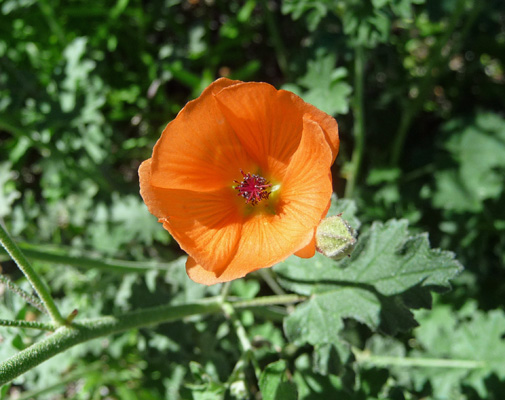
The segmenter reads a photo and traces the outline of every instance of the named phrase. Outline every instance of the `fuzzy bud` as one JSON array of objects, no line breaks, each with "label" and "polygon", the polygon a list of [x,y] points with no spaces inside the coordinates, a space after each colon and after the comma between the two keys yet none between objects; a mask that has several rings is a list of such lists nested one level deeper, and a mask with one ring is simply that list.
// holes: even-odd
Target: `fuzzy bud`
[{"label": "fuzzy bud", "polygon": [[356,231],[342,218],[340,213],[339,215],[326,218],[322,220],[317,229],[316,234],[316,249],[324,255],[333,259],[338,260],[350,255],[354,248],[357,242],[356,235]]}]

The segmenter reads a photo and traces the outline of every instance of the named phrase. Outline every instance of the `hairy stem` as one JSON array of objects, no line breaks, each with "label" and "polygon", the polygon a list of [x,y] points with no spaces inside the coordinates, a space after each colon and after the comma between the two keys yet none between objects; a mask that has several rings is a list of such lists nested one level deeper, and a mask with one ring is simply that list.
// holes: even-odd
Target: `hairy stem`
[{"label": "hairy stem", "polygon": [[345,198],[353,198],[357,181],[359,177],[365,145],[364,95],[364,75],[365,53],[364,47],[358,44],[355,50],[354,83],[354,99],[352,106],[354,121],[354,130],[355,144],[352,156],[350,169],[345,190]]},{"label": "hairy stem", "polygon": [[16,320],[10,320],[0,319],[0,326],[26,328],[53,331],[56,329],[56,325],[44,323],[34,321]]},{"label": "hairy stem", "polygon": [[43,313],[47,314],[48,313],[43,304],[36,298],[29,293],[20,288],[20,287],[10,280],[7,276],[0,274],[0,282],[4,284],[7,288],[18,295],[22,298],[27,302],[32,305],[36,308]]},{"label": "hairy stem", "polygon": [[[216,313],[223,310],[223,304],[230,316],[235,315],[234,305],[242,308],[289,304],[295,302],[304,300],[304,297],[295,295],[286,295],[284,296],[271,296],[260,298],[230,302],[223,302],[222,296],[208,298],[199,302],[181,305],[168,305],[142,309],[118,316],[111,316],[76,322],[60,327],[50,336],[22,351],[0,364],[0,385],[4,384],[52,357],[78,344],[100,337],[136,328],[179,320],[189,316],[204,314]],[[235,317],[234,325],[238,330],[239,340],[246,349],[251,349],[245,330]],[[254,364],[255,360],[251,360]]]},{"label": "hairy stem", "polygon": [[359,351],[354,351],[358,363],[383,367],[387,366],[410,367],[442,368],[480,369],[486,367],[486,363],[482,361],[455,359],[418,358],[383,356],[378,356]]},{"label": "hairy stem", "polygon": [[288,294],[284,295],[280,295],[268,296],[260,297],[248,300],[238,300],[231,302],[234,308],[242,308],[259,307],[273,305],[287,305],[299,302],[306,301],[307,297],[294,294]]},{"label": "hairy stem", "polygon": [[144,261],[130,261],[84,256],[70,256],[65,254],[65,250],[52,248],[41,246],[34,246],[27,243],[18,243],[19,247],[27,257],[36,260],[54,263],[74,266],[79,268],[90,269],[94,268],[119,273],[143,273],[155,269],[165,270],[173,265],[176,261],[172,263],[164,263]]},{"label": "hairy stem", "polygon": [[36,343],[0,364],[0,385],[5,384],[23,373],[71,347],[89,340],[135,328],[177,320],[194,315],[216,313],[222,309],[218,298],[211,301],[180,305],[171,305],[149,308],[140,310],[115,317],[111,316],[79,322],[75,322],[71,325],[58,328],[52,335]]},{"label": "hairy stem", "polygon": [[7,252],[16,263],[28,280],[41,300],[45,308],[46,308],[54,323],[58,325],[62,325],[66,322],[61,315],[46,285],[32,267],[29,262],[6,231],[2,223],[0,221],[0,242]]}]

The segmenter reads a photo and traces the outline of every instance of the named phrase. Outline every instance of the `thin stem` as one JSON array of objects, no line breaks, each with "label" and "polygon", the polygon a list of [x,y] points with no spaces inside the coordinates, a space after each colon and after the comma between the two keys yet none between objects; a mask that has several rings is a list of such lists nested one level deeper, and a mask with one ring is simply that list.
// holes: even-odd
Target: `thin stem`
[{"label": "thin stem", "polygon": [[288,294],[284,295],[267,296],[246,300],[240,300],[230,301],[234,308],[262,307],[272,305],[287,305],[307,300],[307,297],[293,294]]},{"label": "thin stem", "polygon": [[[67,385],[78,380],[87,376],[93,372],[101,372],[103,375],[103,371],[106,370],[105,366],[103,362],[99,361],[91,364],[86,365],[86,367],[69,373],[62,376],[60,380],[56,383],[52,385],[39,389],[24,392],[19,395],[15,400],[27,400],[40,398],[41,395],[45,394],[50,393],[56,389]],[[104,380],[102,375],[102,382],[106,381],[106,377]],[[107,372],[106,376],[109,374]]]},{"label": "thin stem", "polygon": [[464,27],[461,31],[459,46],[453,46],[452,51],[448,55],[444,55],[442,50],[447,44],[451,35],[456,31],[456,27],[461,21],[461,17],[466,9],[465,4],[468,0],[459,0],[454,9],[455,11],[451,14],[449,22],[443,34],[432,48],[427,58],[429,61],[425,71],[427,71],[420,83],[417,97],[412,101],[405,102],[405,109],[402,115],[396,136],[393,144],[391,162],[393,167],[397,166],[400,160],[403,150],[408,132],[414,119],[421,110],[428,95],[435,79],[432,71],[460,47],[463,39],[465,37],[482,7],[480,1],[476,4],[472,4],[471,13],[466,22]]},{"label": "thin stem", "polygon": [[[18,295],[22,298],[27,302],[32,305],[36,308],[43,313],[47,314],[48,313],[41,302],[36,298],[29,293],[25,291],[13,282],[6,276],[0,273],[0,281],[10,290]],[[1,272],[1,267],[0,270]]]},{"label": "thin stem", "polygon": [[222,309],[227,318],[231,321],[237,335],[241,347],[243,352],[247,355],[247,359],[250,361],[253,366],[256,377],[259,380],[261,373],[261,369],[257,361],[254,356],[252,346],[245,329],[237,315],[233,306],[229,303],[222,303]]},{"label": "thin stem", "polygon": [[354,350],[357,361],[362,364],[368,364],[376,366],[386,366],[409,367],[443,368],[479,369],[486,367],[486,363],[482,361],[455,359],[420,358],[407,358],[387,356],[379,356],[368,354],[364,352]]},{"label": "thin stem", "polygon": [[266,24],[274,47],[278,65],[284,75],[289,79],[289,71],[286,50],[279,31],[278,26],[271,11],[267,0],[261,0],[262,5],[264,12]]},{"label": "thin stem", "polygon": [[65,323],[64,319],[61,315],[47,287],[20,250],[4,228],[2,223],[0,221],[0,242],[24,274],[38,295],[54,323],[61,325]]},{"label": "thin stem", "polygon": [[58,21],[58,20],[54,14],[53,7],[49,4],[48,4],[46,0],[38,0],[38,4],[41,10],[52,33],[56,36],[59,41],[61,45],[65,45],[65,35],[63,30]]},{"label": "thin stem", "polygon": [[265,269],[260,269],[258,272],[260,276],[274,293],[277,295],[285,295],[286,293],[280,286],[277,282],[273,275],[273,272],[271,268],[263,268]]},{"label": "thin stem", "polygon": [[[216,313],[222,310],[223,302],[220,296],[205,299],[197,303],[186,304],[174,306],[170,305],[143,309],[115,317],[111,316],[77,322],[59,327],[52,335],[33,345],[0,364],[0,385],[4,384],[45,361],[71,347],[89,340],[131,329],[173,321],[196,315]],[[289,304],[305,300],[304,296],[286,295],[236,301],[232,303],[225,303],[230,315],[235,315],[234,305],[241,308]],[[233,326],[237,326],[239,338],[242,347],[248,349],[252,348],[242,325],[237,319]],[[259,375],[260,371],[256,361],[255,371]],[[251,362],[255,363],[254,357]]]},{"label": "thin stem", "polygon": [[350,169],[345,190],[345,197],[350,198],[354,196],[355,187],[359,177],[365,145],[364,95],[364,77],[365,51],[363,46],[357,45],[355,51],[354,82],[354,99],[352,106],[354,121],[354,130],[355,144],[352,156]]},{"label": "thin stem", "polygon": [[225,302],[229,294],[230,289],[231,285],[231,281],[228,281],[223,284],[221,291],[221,296],[222,302]]},{"label": "thin stem", "polygon": [[221,311],[220,296],[203,302],[180,305],[168,305],[143,309],[115,317],[111,316],[77,322],[69,326],[61,326],[50,336],[22,351],[0,364],[0,386],[8,382],[52,357],[76,345],[99,337],[121,332],[126,330],[178,320],[195,315],[215,313]]},{"label": "thin stem", "polygon": [[26,256],[36,260],[74,266],[79,268],[108,270],[108,271],[120,273],[143,273],[155,269],[165,270],[173,265],[176,261],[172,263],[144,262],[140,261],[129,261],[113,259],[105,259],[93,257],[83,256],[74,257],[63,254],[61,249],[53,249],[41,247],[36,247],[26,243],[19,243],[18,245]]},{"label": "thin stem", "polygon": [[0,326],[13,327],[17,327],[35,329],[50,331],[54,331],[56,329],[56,325],[44,323],[34,321],[14,320],[10,320],[0,319]]}]

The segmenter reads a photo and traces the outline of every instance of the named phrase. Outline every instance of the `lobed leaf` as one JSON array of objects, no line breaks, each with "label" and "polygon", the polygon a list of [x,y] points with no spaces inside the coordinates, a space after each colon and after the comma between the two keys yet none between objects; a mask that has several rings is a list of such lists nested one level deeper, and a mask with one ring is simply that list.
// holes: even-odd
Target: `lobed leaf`
[{"label": "lobed leaf", "polygon": [[304,295],[312,295],[308,301],[298,306],[292,314],[285,319],[284,327],[287,337],[294,342],[315,344],[328,343],[338,343],[338,333],[343,325],[342,318],[352,318],[373,328],[392,334],[409,329],[417,325],[409,308],[429,307],[431,303],[430,289],[442,290],[449,287],[449,280],[453,278],[463,269],[452,253],[430,248],[427,235],[409,236],[406,220],[392,220],[384,224],[375,222],[370,229],[359,238],[358,245],[351,257],[338,263],[319,254],[311,259],[303,259],[292,257],[275,267],[281,285],[288,289]]},{"label": "lobed leaf", "polygon": [[459,163],[458,167],[453,167],[437,171],[435,175],[436,189],[432,200],[435,207],[461,212],[479,212],[483,210],[485,200],[499,198],[504,188],[503,172],[505,168],[505,119],[493,113],[478,113],[475,117],[468,119],[458,119],[451,121],[444,126],[443,130],[450,134],[449,138],[445,141],[444,146],[448,151],[453,161]]}]

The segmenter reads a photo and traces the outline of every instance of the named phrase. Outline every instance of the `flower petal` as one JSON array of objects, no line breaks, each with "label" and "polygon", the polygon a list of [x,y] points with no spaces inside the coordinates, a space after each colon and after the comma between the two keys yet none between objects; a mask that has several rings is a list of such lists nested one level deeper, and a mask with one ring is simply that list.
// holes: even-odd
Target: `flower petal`
[{"label": "flower petal", "polygon": [[313,231],[309,233],[310,241],[307,245],[296,252],[294,254],[299,257],[302,258],[310,258],[314,256],[316,251],[316,247],[315,234],[317,228],[313,228],[315,229]]},{"label": "flower petal", "polygon": [[303,127],[302,120],[304,114],[309,114],[321,127],[327,142],[331,148],[334,160],[338,152],[339,143],[337,123],[333,118],[304,101],[293,93],[282,90],[277,90],[271,85],[264,83],[245,83],[226,87],[215,95],[219,106],[224,116],[235,132],[248,153],[257,161],[263,171],[268,171],[279,181],[282,177],[291,157],[297,149],[301,136],[301,132]]},{"label": "flower petal", "polygon": [[257,214],[244,220],[240,239],[236,253],[230,263],[221,274],[205,272],[197,257],[193,260],[188,260],[186,267],[189,277],[199,283],[210,284],[228,281],[239,278],[258,269],[271,266],[285,259],[292,254],[299,251],[307,255],[307,246],[311,245],[316,227],[328,209],[328,204],[332,190],[330,170],[332,154],[321,127],[308,116],[304,116],[302,136],[299,146],[292,158],[283,183],[276,214]]},{"label": "flower petal", "polygon": [[240,169],[252,168],[253,163],[243,148],[239,140],[219,109],[213,95],[226,87],[232,87],[241,83],[223,78],[216,81],[205,90],[198,99],[190,102],[184,107],[173,121],[168,124],[154,148],[153,155],[151,184],[158,187],[201,191],[213,191],[232,184],[234,179],[240,178]]},{"label": "flower petal", "polygon": [[236,205],[236,194],[232,188],[225,188],[212,192],[196,192],[178,189],[167,189],[154,186],[150,184],[151,173],[150,169],[152,162],[150,158],[139,167],[141,194],[150,212],[158,218],[179,244],[182,249],[192,256],[197,258],[202,266],[219,274],[231,261],[235,255],[241,233],[242,217]]}]

